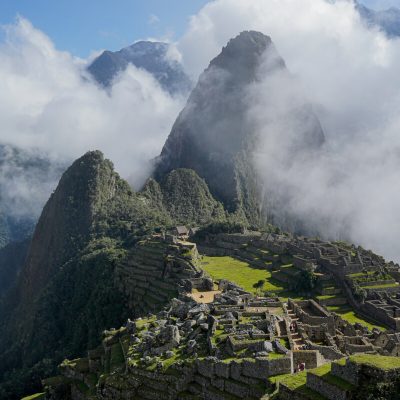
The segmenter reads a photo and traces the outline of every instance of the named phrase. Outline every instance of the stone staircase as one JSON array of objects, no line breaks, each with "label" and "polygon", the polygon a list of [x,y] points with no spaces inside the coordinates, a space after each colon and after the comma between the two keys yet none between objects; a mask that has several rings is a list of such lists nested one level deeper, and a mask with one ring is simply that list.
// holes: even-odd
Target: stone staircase
[{"label": "stone staircase", "polygon": [[297,323],[299,319],[296,315],[292,309],[288,308],[287,310],[287,314],[290,319],[290,321],[296,323],[296,327],[294,331],[290,332],[290,334],[294,344],[294,346],[293,350],[301,350],[305,343],[301,336],[300,335],[297,328]]}]

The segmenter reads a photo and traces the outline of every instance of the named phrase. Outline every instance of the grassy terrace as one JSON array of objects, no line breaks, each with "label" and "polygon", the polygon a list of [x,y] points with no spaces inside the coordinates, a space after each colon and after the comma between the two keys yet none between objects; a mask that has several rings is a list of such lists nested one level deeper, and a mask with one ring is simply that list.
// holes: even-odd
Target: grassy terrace
[{"label": "grassy terrace", "polygon": [[334,312],[338,314],[345,320],[351,323],[351,324],[358,323],[359,323],[364,326],[371,330],[376,327],[377,328],[382,330],[386,330],[386,328],[382,326],[376,324],[372,322],[370,322],[356,314],[353,309],[348,306],[327,306],[327,309]]},{"label": "grassy terrace", "polygon": [[260,280],[265,280],[265,284],[263,288],[264,291],[280,292],[286,289],[282,285],[271,278],[271,273],[264,269],[259,269],[247,263],[228,256],[222,257],[212,257],[204,256],[202,260],[202,267],[214,280],[226,279],[236,283],[237,284],[247,291],[254,293],[257,291],[252,286]]},{"label": "grassy terrace", "polygon": [[326,398],[313,391],[306,387],[306,377],[307,371],[303,371],[303,372],[292,374],[279,375],[274,377],[270,377],[269,380],[272,383],[277,385],[281,383],[288,387],[290,389],[299,393],[306,395],[309,399],[316,400],[326,400]]},{"label": "grassy terrace", "polygon": [[397,283],[389,283],[387,284],[374,285],[366,286],[362,286],[363,288],[368,289],[383,289],[388,288],[399,287],[399,284]]},{"label": "grassy terrace", "polygon": [[309,371],[309,372],[319,377],[328,383],[341,389],[346,390],[351,390],[355,387],[354,386],[348,382],[342,379],[331,374],[331,363],[330,363]]},{"label": "grassy terrace", "polygon": [[350,356],[350,361],[355,363],[362,364],[378,368],[387,371],[400,368],[400,358],[398,357],[381,356],[365,354],[356,355]]}]

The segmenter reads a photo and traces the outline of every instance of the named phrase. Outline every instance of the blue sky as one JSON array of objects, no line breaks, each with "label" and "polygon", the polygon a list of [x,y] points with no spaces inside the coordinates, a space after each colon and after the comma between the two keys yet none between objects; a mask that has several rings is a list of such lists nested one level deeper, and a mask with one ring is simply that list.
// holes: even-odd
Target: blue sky
[{"label": "blue sky", "polygon": [[[137,40],[151,37],[176,39],[184,32],[187,25],[189,16],[196,13],[208,0],[79,0],[0,0],[0,24],[8,24],[13,22],[18,14],[30,20],[34,26],[46,33],[55,43],[58,49],[68,51],[78,56],[87,57],[92,50],[108,49],[116,50],[128,45]],[[365,4],[375,7],[395,5],[400,5],[400,0],[364,0]]]},{"label": "blue sky", "polygon": [[18,14],[30,20],[34,26],[47,34],[55,43],[58,49],[67,50],[76,55],[84,57],[88,56],[91,50],[97,50],[105,48],[115,50],[130,44],[136,40],[151,37],[162,37],[169,36],[173,38],[179,37],[185,30],[189,16],[197,12],[207,1],[203,0],[80,0],[0,0],[0,25],[8,24],[13,22]]}]

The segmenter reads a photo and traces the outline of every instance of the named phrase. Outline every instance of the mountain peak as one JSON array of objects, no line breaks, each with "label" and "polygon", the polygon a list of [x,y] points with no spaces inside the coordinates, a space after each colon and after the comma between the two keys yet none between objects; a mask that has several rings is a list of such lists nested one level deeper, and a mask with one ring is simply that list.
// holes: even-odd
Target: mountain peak
[{"label": "mountain peak", "polygon": [[177,93],[187,93],[191,85],[190,80],[183,69],[182,65],[168,57],[168,51],[171,45],[163,42],[143,41],[139,41],[116,52],[105,51],[90,64],[88,70],[95,79],[99,83],[105,87],[111,86],[118,74],[123,72],[129,65],[142,69],[152,74],[165,90],[172,94]]},{"label": "mountain peak", "polygon": [[104,158],[103,152],[97,151],[89,151],[77,160],[64,172],[56,189],[46,204],[37,224],[32,240],[24,271],[24,280],[21,293],[26,297],[39,292],[44,287],[50,276],[56,273],[57,267],[61,265],[80,249],[89,238],[94,216],[105,202],[114,194],[117,175],[114,171],[112,162]]},{"label": "mountain peak", "polygon": [[250,81],[255,79],[257,70],[262,62],[262,59],[268,51],[268,56],[278,61],[279,67],[284,67],[284,61],[280,58],[270,37],[260,32],[254,31],[244,31],[230,40],[218,56],[211,61],[209,68],[215,67],[223,69],[230,72],[238,82]]},{"label": "mountain peak", "polygon": [[[260,220],[260,211],[261,191],[256,172],[252,163],[252,153],[258,139],[255,130],[253,121],[249,114],[249,91],[252,84],[269,76],[273,77],[275,73],[288,73],[284,61],[279,55],[270,37],[256,31],[244,31],[227,43],[218,56],[213,59],[207,69],[202,73],[196,86],[192,92],[184,109],[177,119],[159,157],[154,174],[155,178],[160,181],[172,170],[180,168],[192,169],[205,180],[213,197],[224,205],[229,212],[245,213],[248,221],[252,224],[257,224]],[[323,133],[319,122],[304,100],[303,111],[304,117],[313,122],[313,128],[305,132],[298,130],[299,143],[309,137],[319,139],[315,142],[320,143]],[[275,94],[270,93],[272,103]]]}]

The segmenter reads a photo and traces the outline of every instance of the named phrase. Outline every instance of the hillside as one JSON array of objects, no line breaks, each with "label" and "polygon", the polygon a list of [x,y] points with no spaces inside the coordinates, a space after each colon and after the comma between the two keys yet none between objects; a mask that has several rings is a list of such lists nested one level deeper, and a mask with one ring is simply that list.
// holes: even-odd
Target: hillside
[{"label": "hillside", "polygon": [[13,287],[17,279],[18,275],[24,264],[28,249],[29,248],[30,238],[29,238],[21,242],[17,242],[11,243],[0,249],[0,298],[12,287]]},{"label": "hillside", "polygon": [[[211,284],[209,275],[205,273],[186,277],[184,288],[179,289],[179,297],[166,302],[163,310],[135,320],[128,319],[122,327],[103,332],[102,345],[89,351],[81,358],[63,361],[59,367],[59,375],[42,381],[48,400],[61,400],[60,389],[64,390],[68,399],[101,399],[106,400],[127,398],[142,399],[166,398],[172,400],[196,400],[205,399],[240,400],[278,399],[327,400],[396,399],[400,381],[400,369],[399,346],[394,346],[396,334],[369,324],[361,318],[357,321],[328,310],[325,301],[329,296],[317,296],[320,290],[328,292],[336,289],[332,282],[336,279],[325,262],[329,258],[331,265],[339,259],[331,251],[334,247],[344,254],[346,244],[322,242],[314,239],[299,240],[288,235],[262,235],[259,231],[246,234],[210,234],[196,245],[201,254],[209,254],[200,258],[197,268],[210,271],[211,277],[221,266],[220,271],[226,266],[222,275]],[[316,263],[317,285],[313,288],[296,285],[301,272],[307,272],[306,262],[309,247],[316,247],[321,253]],[[370,252],[361,253],[359,269],[368,267]],[[169,242],[154,235],[150,244],[159,248]],[[343,294],[336,292],[337,296],[330,296],[338,302]],[[354,267],[349,263],[343,268],[350,272]],[[263,276],[263,285],[257,285],[257,279]],[[350,250],[344,257],[353,257]],[[245,285],[237,285],[237,278]],[[247,282],[252,284],[249,288],[244,288]],[[292,298],[301,293],[304,297]],[[184,246],[196,246],[185,242]]]},{"label": "hillside", "polygon": [[[19,379],[23,379],[27,385],[38,384],[34,377],[27,379],[26,374],[34,374],[33,365],[40,371],[51,369],[58,358],[68,354],[75,354],[97,338],[100,331],[106,327],[120,322],[127,311],[123,297],[115,287],[113,272],[118,262],[125,257],[127,248],[139,238],[156,227],[162,226],[167,217],[149,208],[114,171],[111,162],[104,159],[100,152],[89,152],[73,164],[63,175],[57,188],[45,206],[34,233],[25,264],[19,277],[16,288],[6,297],[0,307],[1,327],[0,354],[1,364],[0,373],[4,382],[1,386],[2,398],[15,398],[15,386],[21,387],[16,391],[22,393],[24,388]],[[10,368],[19,368],[19,374],[9,374]]]}]

